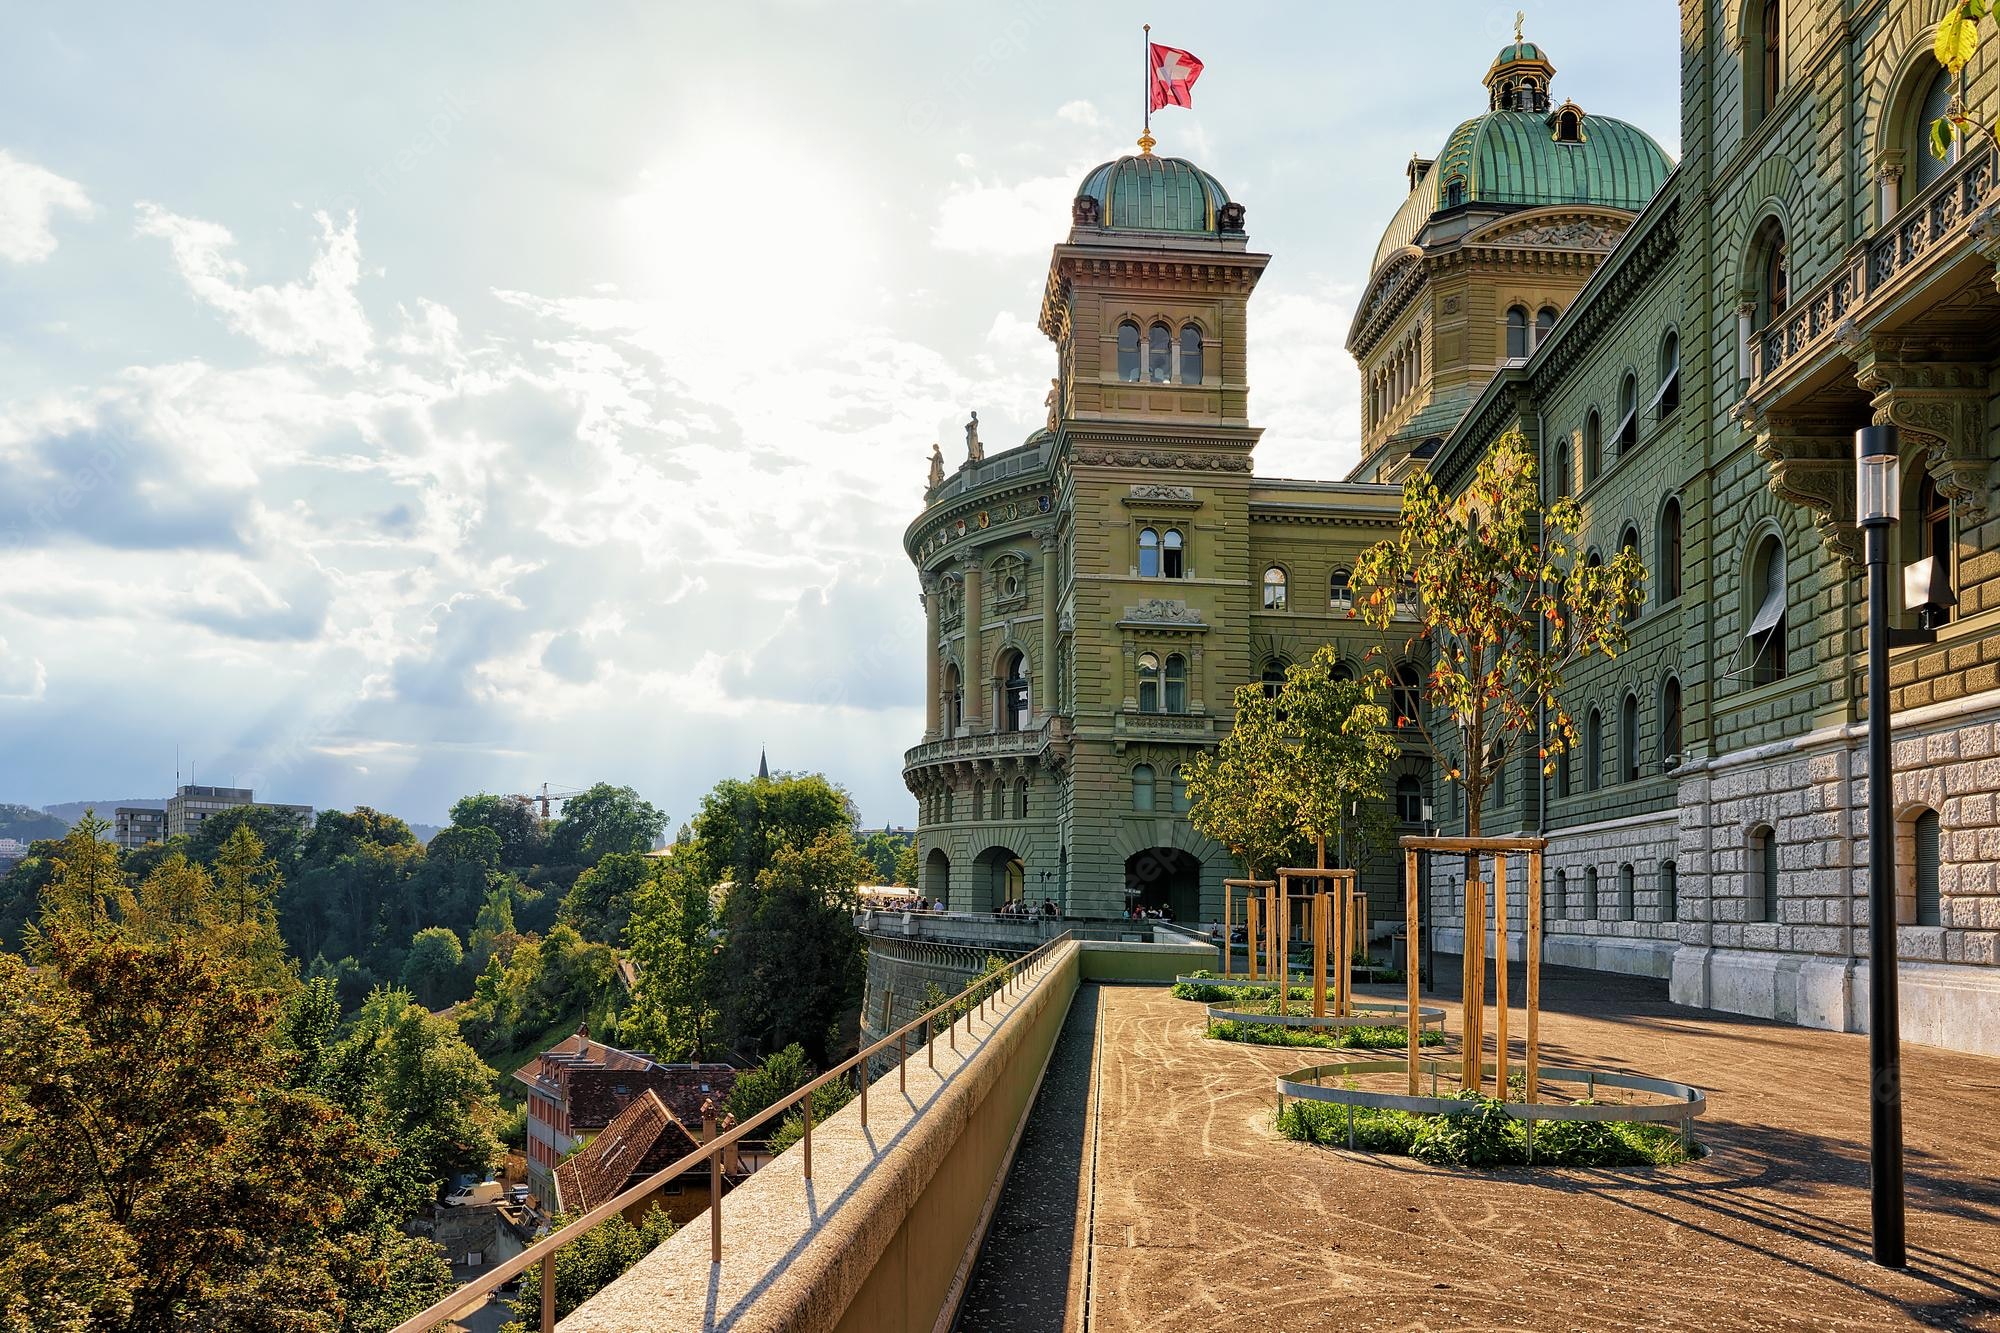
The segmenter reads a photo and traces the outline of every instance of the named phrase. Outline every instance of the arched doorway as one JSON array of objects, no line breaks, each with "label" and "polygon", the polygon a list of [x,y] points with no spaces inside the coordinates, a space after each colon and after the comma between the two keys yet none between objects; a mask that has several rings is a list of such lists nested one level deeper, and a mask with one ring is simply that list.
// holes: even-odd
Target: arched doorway
[{"label": "arched doorway", "polygon": [[1128,858],[1125,865],[1125,904],[1128,912],[1135,906],[1146,909],[1159,908],[1166,910],[1177,921],[1193,925],[1200,920],[1200,861],[1189,853],[1175,848],[1149,848]]},{"label": "arched doorway", "polygon": [[987,906],[996,911],[1007,903],[1021,901],[1025,892],[1025,869],[1023,860],[1007,847],[993,847],[981,853],[976,862],[978,870],[974,884],[984,886]]},{"label": "arched doorway", "polygon": [[949,902],[950,872],[950,860],[943,848],[933,848],[926,859],[921,877],[921,890],[924,897]]}]

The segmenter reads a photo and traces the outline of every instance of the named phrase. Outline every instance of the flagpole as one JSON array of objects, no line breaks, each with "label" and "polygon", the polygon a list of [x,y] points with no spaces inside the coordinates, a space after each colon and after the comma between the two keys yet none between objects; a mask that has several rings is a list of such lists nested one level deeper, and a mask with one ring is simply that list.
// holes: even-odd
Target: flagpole
[{"label": "flagpole", "polygon": [[1143,122],[1142,136],[1138,141],[1143,153],[1150,154],[1155,141],[1150,134],[1151,86],[1150,23],[1142,24],[1142,100]]}]

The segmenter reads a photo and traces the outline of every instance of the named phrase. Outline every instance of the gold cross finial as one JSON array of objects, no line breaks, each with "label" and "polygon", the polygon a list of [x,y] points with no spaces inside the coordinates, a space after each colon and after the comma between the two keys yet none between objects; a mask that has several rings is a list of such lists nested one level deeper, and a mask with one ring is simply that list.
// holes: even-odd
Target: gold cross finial
[{"label": "gold cross finial", "polygon": [[1517,44],[1522,41],[1523,33],[1523,25],[1525,17],[1524,11],[1517,10],[1514,32],[1514,37]]}]

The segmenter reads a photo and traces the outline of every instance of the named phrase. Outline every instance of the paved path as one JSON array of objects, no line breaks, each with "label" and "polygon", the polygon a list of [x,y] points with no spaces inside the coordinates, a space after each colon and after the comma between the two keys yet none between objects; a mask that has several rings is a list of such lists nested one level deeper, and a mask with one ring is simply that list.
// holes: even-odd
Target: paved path
[{"label": "paved path", "polygon": [[[1905,1047],[1906,1117],[1912,1271],[1892,1274],[1868,1263],[1866,1039],[1669,1006],[1660,985],[1552,970],[1544,1024],[1545,1058],[1659,1075],[1708,1088],[1707,1158],[1674,1171],[1446,1173],[1409,1160],[1297,1145],[1272,1133],[1270,1076],[1317,1057],[1205,1041],[1200,1007],[1155,988],[1086,988],[1096,1004],[1096,1106],[1075,1105],[1076,1023],[1056,1060],[995,1222],[994,1264],[981,1264],[964,1329],[1208,1330],[1338,1328],[1498,1328],[1872,1329],[1907,1325],[2000,1329],[2000,1061]],[[1014,1218],[1059,1215],[1066,1199],[1090,1219],[1088,1254],[1063,1255],[1061,1224],[1023,1232]],[[1064,1284],[1062,1321],[1051,1316],[1057,1274]],[[997,1294],[1012,1273],[1013,1304]],[[1447,991],[1448,1027],[1459,1028]]]}]

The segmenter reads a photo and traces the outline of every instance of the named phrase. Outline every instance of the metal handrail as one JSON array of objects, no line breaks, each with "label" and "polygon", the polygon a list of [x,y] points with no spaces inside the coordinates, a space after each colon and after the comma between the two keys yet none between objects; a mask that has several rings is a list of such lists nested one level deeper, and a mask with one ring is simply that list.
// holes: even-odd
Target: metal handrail
[{"label": "metal handrail", "polygon": [[[858,1100],[862,1125],[867,1126],[868,1061],[894,1043],[898,1048],[898,1075],[906,1076],[908,1034],[923,1026],[928,1057],[934,1062],[935,1021],[948,1010],[963,1009],[970,1038],[972,1014],[1039,971],[1056,948],[1072,940],[1067,931],[985,977],[975,978],[964,990],[899,1027],[754,1116],[531,1245],[478,1280],[468,1283],[394,1328],[390,1333],[424,1333],[450,1320],[454,1313],[539,1264],[541,1289],[540,1331],[553,1333],[555,1325],[555,1255],[561,1248],[705,1161],[710,1169],[711,1263],[721,1263],[721,1163],[724,1152],[803,1101],[802,1169],[805,1178],[811,1179],[813,1118],[810,1097],[821,1087],[860,1068]],[[958,1013],[953,1012],[947,1029],[955,1050]]]}]

